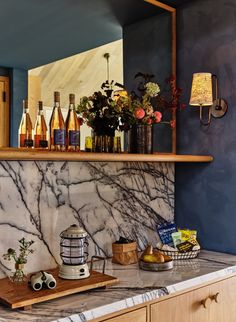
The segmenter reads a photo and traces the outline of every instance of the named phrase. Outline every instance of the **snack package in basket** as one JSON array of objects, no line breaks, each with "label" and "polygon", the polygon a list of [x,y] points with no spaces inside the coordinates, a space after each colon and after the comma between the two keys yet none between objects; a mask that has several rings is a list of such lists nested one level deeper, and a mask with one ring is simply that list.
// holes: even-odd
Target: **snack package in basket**
[{"label": "snack package in basket", "polygon": [[172,246],[174,245],[172,237],[172,233],[173,233],[177,232],[177,228],[175,223],[174,222],[170,222],[168,223],[157,225],[156,229],[162,243],[162,244]]}]

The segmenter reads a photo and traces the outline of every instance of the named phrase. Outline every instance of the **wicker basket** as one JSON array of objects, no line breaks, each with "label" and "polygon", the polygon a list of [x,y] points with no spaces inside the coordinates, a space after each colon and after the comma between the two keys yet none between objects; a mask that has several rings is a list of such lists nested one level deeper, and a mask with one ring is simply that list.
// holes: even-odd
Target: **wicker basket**
[{"label": "wicker basket", "polygon": [[196,258],[200,252],[200,248],[199,250],[194,250],[187,252],[185,252],[171,251],[166,250],[158,249],[158,251],[162,252],[162,253],[171,257],[172,257],[173,261],[174,260],[191,259]]}]

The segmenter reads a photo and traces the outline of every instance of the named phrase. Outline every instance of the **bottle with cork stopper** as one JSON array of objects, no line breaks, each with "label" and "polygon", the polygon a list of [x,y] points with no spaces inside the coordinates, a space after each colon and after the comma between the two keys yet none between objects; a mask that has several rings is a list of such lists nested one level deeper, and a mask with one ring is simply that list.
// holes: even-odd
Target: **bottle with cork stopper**
[{"label": "bottle with cork stopper", "polygon": [[43,108],[43,103],[44,102],[40,101],[38,103],[38,113],[34,129],[34,147],[37,148],[47,149],[48,148],[47,131],[47,127],[46,122],[44,117]]},{"label": "bottle with cork stopper", "polygon": [[50,149],[53,151],[65,151],[66,145],[66,135],[65,124],[62,113],[60,105],[60,93],[58,92],[54,92],[54,105],[52,115],[50,121]]},{"label": "bottle with cork stopper", "polygon": [[33,146],[33,130],[32,123],[29,112],[28,100],[26,99],[27,100],[23,100],[23,112],[22,117],[19,128],[19,147],[24,148],[22,147],[28,148],[32,148]]},{"label": "bottle with cork stopper", "polygon": [[66,120],[66,140],[67,150],[70,151],[80,151],[80,125],[79,123],[77,114],[75,110],[75,95],[73,94],[69,94],[69,108]]}]

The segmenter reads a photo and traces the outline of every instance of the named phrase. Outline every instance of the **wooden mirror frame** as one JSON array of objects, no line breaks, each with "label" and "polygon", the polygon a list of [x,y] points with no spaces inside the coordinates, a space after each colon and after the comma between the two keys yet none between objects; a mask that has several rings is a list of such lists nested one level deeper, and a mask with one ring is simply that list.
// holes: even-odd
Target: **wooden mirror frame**
[{"label": "wooden mirror frame", "polygon": [[[171,43],[172,51],[171,66],[172,74],[175,78],[175,87],[176,85],[176,46],[177,48],[176,41],[176,9],[159,1],[155,0],[143,0],[146,2],[170,12],[171,16],[172,30],[171,40],[172,44]],[[172,131],[172,153],[176,155],[176,126],[175,124],[175,126]],[[176,111],[174,111],[176,110],[172,111],[172,118],[176,124]]]}]

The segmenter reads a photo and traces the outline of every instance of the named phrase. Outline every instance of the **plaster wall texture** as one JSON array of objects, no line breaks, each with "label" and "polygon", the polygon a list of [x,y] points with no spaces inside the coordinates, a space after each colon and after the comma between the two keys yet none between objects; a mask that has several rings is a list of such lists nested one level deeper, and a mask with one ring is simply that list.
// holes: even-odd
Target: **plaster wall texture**
[{"label": "plaster wall texture", "polygon": [[184,89],[184,101],[188,104],[190,95],[192,77],[192,73],[204,71],[218,75],[221,96],[228,101],[229,109],[225,117],[221,119],[213,119],[209,128],[199,126],[199,109],[195,107],[189,107],[178,115],[177,142],[177,153],[204,154],[214,155],[214,162],[210,164],[176,164],[176,219],[179,226],[198,229],[201,245],[207,249],[232,253],[236,254],[236,236],[235,238],[236,217],[235,213],[236,205],[236,137],[235,133],[236,115],[235,105],[236,99],[236,35],[235,31],[236,19],[236,1],[224,0],[199,0],[179,8],[177,18],[178,24],[177,28],[178,50],[177,54],[178,76],[178,85]]}]

